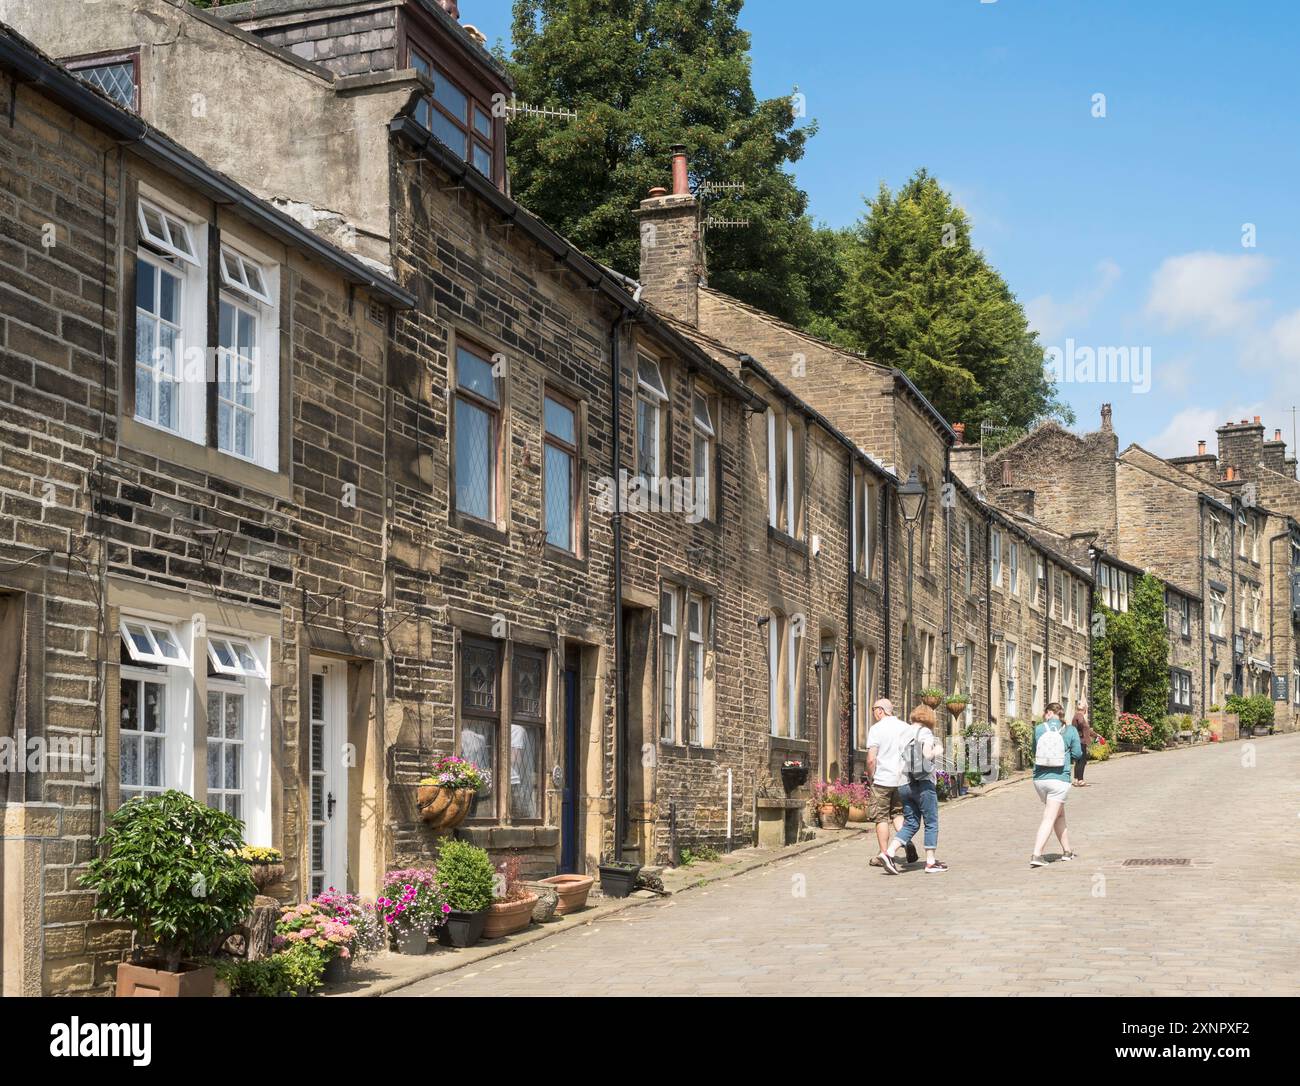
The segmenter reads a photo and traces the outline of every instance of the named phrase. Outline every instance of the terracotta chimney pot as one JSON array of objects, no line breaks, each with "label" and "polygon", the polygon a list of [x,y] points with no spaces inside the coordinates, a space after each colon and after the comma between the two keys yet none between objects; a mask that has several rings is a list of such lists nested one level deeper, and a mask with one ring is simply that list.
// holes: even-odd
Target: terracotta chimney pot
[{"label": "terracotta chimney pot", "polygon": [[459,20],[460,16],[458,8],[458,0],[437,0],[438,5],[450,16],[455,19]]},{"label": "terracotta chimney pot", "polygon": [[1198,455],[1205,455],[1207,451],[1207,442],[1201,439],[1198,443]]},{"label": "terracotta chimney pot", "polygon": [[649,198],[658,198],[666,196],[668,194],[668,190],[660,185],[649,189]]},{"label": "terracotta chimney pot", "polygon": [[672,172],[673,182],[672,195],[689,195],[688,161],[685,145],[675,145],[671,148],[672,156]]},{"label": "terracotta chimney pot", "polygon": [[953,429],[957,436],[958,444],[964,444],[966,424],[958,422],[953,424]]}]

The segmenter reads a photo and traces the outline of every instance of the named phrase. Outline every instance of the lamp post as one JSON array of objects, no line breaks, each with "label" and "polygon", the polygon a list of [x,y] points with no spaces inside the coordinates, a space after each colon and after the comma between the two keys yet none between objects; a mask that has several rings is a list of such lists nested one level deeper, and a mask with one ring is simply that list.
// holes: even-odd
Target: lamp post
[{"label": "lamp post", "polygon": [[906,630],[903,647],[904,665],[904,696],[902,710],[905,720],[912,704],[912,683],[913,673],[912,656],[914,632],[913,593],[914,567],[914,540],[915,528],[923,512],[927,497],[925,488],[919,480],[917,471],[913,469],[906,483],[901,486],[898,491],[901,512],[907,529],[908,547],[906,597]]},{"label": "lamp post", "polygon": [[834,660],[834,649],[823,645],[819,653],[819,657],[814,666],[819,678],[819,697],[823,722],[821,746],[821,757],[823,776],[829,779],[831,762],[829,757],[831,745],[831,733],[832,723],[830,718],[831,696],[831,689],[830,685]]}]

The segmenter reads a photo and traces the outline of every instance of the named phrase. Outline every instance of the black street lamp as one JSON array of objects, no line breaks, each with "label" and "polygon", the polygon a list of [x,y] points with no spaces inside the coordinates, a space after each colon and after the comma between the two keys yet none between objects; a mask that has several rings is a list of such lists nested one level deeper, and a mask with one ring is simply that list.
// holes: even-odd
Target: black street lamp
[{"label": "black street lamp", "polygon": [[902,709],[905,720],[910,712],[912,697],[912,663],[914,628],[913,597],[914,563],[914,542],[915,528],[921,517],[926,503],[926,489],[919,479],[917,471],[913,468],[907,481],[897,490],[901,511],[908,535],[908,556],[906,594],[906,633],[903,646],[904,662],[904,695]]}]

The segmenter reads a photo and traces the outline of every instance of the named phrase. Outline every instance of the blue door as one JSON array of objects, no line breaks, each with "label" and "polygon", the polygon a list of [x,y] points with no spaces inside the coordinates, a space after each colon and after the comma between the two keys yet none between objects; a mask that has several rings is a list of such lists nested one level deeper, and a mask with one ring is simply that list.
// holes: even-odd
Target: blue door
[{"label": "blue door", "polygon": [[564,778],[562,792],[561,823],[561,852],[560,873],[576,873],[578,869],[578,845],[579,737],[579,718],[578,705],[579,675],[576,665],[570,664],[563,671],[565,736],[564,751]]}]

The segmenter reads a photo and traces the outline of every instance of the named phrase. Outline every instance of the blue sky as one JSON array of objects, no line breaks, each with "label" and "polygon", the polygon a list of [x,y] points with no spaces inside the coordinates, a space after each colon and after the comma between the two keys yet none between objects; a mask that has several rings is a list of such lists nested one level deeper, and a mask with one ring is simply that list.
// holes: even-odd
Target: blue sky
[{"label": "blue sky", "polygon": [[[755,89],[764,98],[800,90],[820,128],[795,172],[816,217],[834,225],[850,224],[882,180],[895,187],[922,165],[939,178],[971,216],[976,239],[1025,305],[1044,342],[1077,364],[1060,391],[1085,428],[1095,428],[1100,403],[1111,401],[1122,446],[1134,440],[1164,455],[1193,454],[1198,438],[1215,447],[1215,426],[1255,415],[1292,442],[1292,406],[1300,403],[1300,218],[1294,210],[1300,159],[1297,135],[1300,5],[1279,0],[1141,0],[801,0],[748,0],[741,23],[752,35]],[[461,0],[462,20],[480,27],[490,41],[509,40],[510,0]],[[1100,383],[1087,378],[1087,350],[1128,347],[1134,368],[1126,381]],[[1149,382],[1139,367],[1150,351]]]}]

